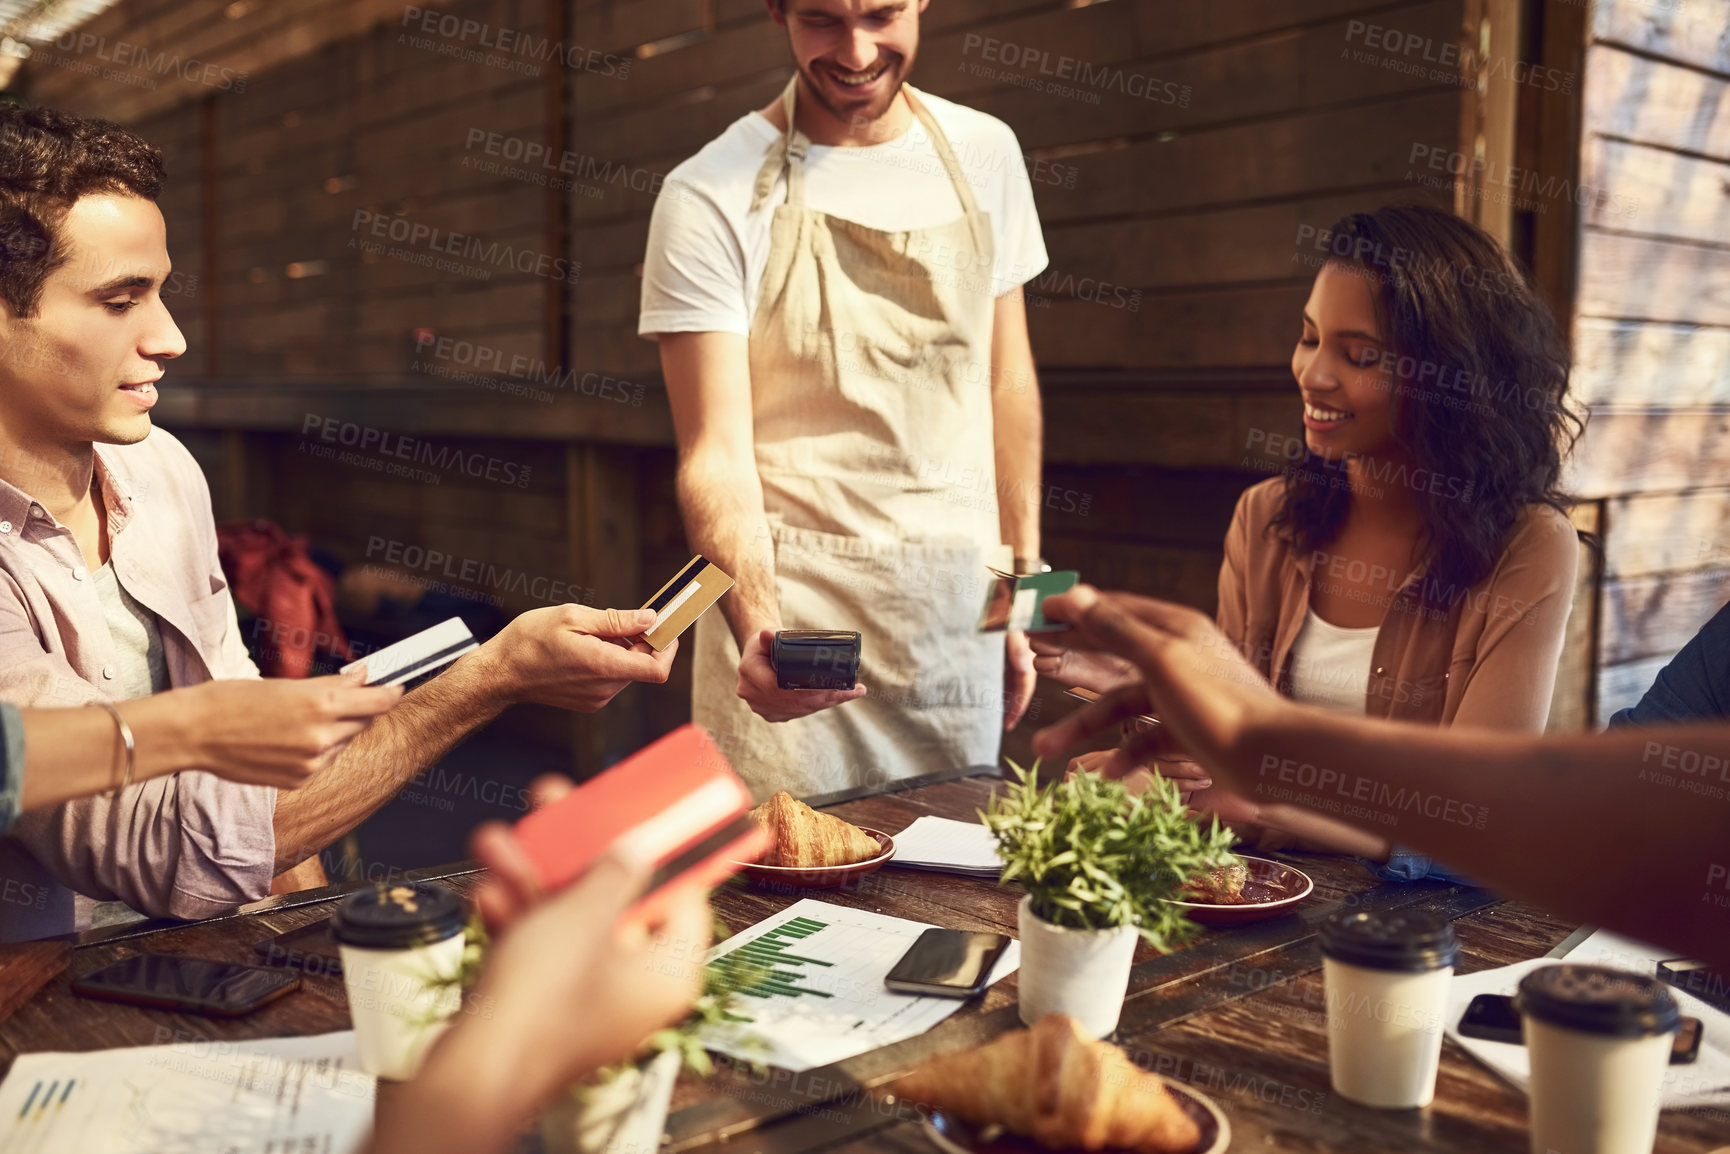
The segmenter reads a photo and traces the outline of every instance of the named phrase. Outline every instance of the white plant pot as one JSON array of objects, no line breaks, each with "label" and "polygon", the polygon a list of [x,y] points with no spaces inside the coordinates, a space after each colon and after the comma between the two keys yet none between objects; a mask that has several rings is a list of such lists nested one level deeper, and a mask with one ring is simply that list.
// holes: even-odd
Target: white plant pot
[{"label": "white plant pot", "polygon": [[1018,982],[1020,1018],[1029,1026],[1048,1013],[1064,1013],[1075,1019],[1089,1036],[1105,1037],[1116,1029],[1127,987],[1139,931],[1134,925],[1096,930],[1079,930],[1053,925],[1032,913],[1030,895],[1023,898],[1018,908],[1021,954]]},{"label": "white plant pot", "polygon": [[659,1149],[675,1081],[680,1070],[681,1056],[672,1050],[660,1053],[644,1067],[628,1069],[609,1081],[585,1087],[562,1098],[539,1118],[542,1143],[547,1154],[645,1154]]}]

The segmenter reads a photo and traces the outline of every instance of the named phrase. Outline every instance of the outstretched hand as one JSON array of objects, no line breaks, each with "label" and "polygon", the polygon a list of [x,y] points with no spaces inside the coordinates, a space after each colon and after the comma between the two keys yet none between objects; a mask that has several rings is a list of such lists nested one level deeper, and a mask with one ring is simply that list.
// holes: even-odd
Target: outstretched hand
[{"label": "outstretched hand", "polygon": [[656,614],[651,610],[599,609],[583,605],[564,604],[521,613],[477,653],[489,664],[488,677],[501,686],[510,700],[539,703],[587,713],[599,710],[631,682],[665,683],[677,651],[677,641],[658,653],[645,643],[633,641],[627,646],[618,642],[636,637],[652,626]]},{"label": "outstretched hand", "polygon": [[1138,680],[1140,675],[1132,664],[1117,656],[1072,647],[1069,635],[1060,633],[1031,635],[1031,646],[1035,655],[1034,668],[1039,675],[1061,682],[1066,687],[1080,687],[1099,693],[1105,693]]},{"label": "outstretched hand", "polygon": [[1128,660],[1141,674],[1141,681],[1121,687],[1037,733],[1033,748],[1043,756],[1058,756],[1077,743],[1141,713],[1156,712],[1165,725],[1133,735],[1114,755],[1113,768],[1156,759],[1175,744],[1213,772],[1221,785],[1243,782],[1251,772],[1248,735],[1252,722],[1287,705],[1206,616],[1188,607],[1129,594],[1104,594],[1090,586],[1081,585],[1044,603],[1047,618],[1071,624],[1074,646],[1106,652]]}]

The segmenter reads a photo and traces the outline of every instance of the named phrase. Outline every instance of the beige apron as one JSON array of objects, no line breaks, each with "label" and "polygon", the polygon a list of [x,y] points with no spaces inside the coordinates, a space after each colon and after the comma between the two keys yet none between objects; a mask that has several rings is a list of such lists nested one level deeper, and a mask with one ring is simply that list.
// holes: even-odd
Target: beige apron
[{"label": "beige apron", "polygon": [[1000,561],[990,367],[994,306],[991,232],[943,132],[910,86],[902,89],[951,176],[964,216],[937,228],[892,232],[873,229],[806,208],[803,167],[810,140],[794,129],[795,79],[782,96],[788,130],[768,153],[756,183],[754,211],[786,172],[786,201],[774,209],[769,258],[749,341],[756,460],[771,531],[783,628],[858,630],[864,635],[860,676],[868,696],[791,722],[767,723],[736,696],[739,650],[721,613],[698,621],[694,662],[694,719],[710,729],[759,797],[784,787],[798,797],[997,760],[1003,716],[1003,635],[977,633],[988,560]]}]

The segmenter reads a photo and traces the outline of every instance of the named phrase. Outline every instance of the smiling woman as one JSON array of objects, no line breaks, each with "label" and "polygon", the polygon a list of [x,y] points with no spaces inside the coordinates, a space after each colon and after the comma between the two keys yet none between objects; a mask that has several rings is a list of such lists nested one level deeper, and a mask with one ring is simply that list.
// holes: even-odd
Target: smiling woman
[{"label": "smiling woman", "polygon": [[[1512,261],[1487,233],[1447,213],[1422,206],[1397,206],[1347,217],[1314,237],[1325,257],[1304,308],[1291,362],[1305,427],[1303,459],[1242,494],[1227,536],[1219,583],[1218,626],[1270,682],[1291,698],[1353,714],[1537,733],[1545,728],[1578,565],[1578,546],[1558,484],[1561,460],[1580,423],[1567,409],[1568,353],[1553,320]],[[1328,817],[1305,815],[1305,843],[1387,862],[1389,877],[1416,878],[1432,873],[1432,863]],[[1255,830],[1260,810],[1246,799],[1203,787],[1190,801]],[[1206,772],[1186,760],[1161,758],[1161,773],[1205,786]],[[1099,668],[1092,689],[1110,689],[1122,672]],[[1268,835],[1259,840],[1263,850],[1291,844],[1289,837]],[[1070,658],[1043,644],[1046,669]]]},{"label": "smiling woman", "polygon": [[1308,458],[1290,474],[1276,524],[1290,529],[1300,549],[1318,550],[1348,532],[1350,518],[1384,485],[1394,501],[1415,505],[1411,548],[1429,571],[1423,595],[1441,606],[1492,570],[1516,521],[1532,505],[1567,508],[1558,486],[1562,455],[1581,427],[1566,405],[1569,359],[1561,333],[1512,260],[1488,234],[1453,215],[1423,206],[1395,206],[1345,217],[1323,236],[1330,258],[1316,278],[1291,366],[1303,397]]},{"label": "smiling woman", "polygon": [[[1228,535],[1220,582],[1219,625],[1281,691],[1296,699],[1350,713],[1537,733],[1545,726],[1575,580],[1578,547],[1558,484],[1562,457],[1580,424],[1566,406],[1569,356],[1552,318],[1506,253],[1482,230],[1445,212],[1421,206],[1396,206],[1346,217],[1320,238],[1330,256],[1315,278],[1291,361],[1305,424],[1305,459],[1243,494]],[[1311,843],[1389,861],[1390,876],[1415,878],[1432,872],[1430,861],[1318,817]],[[1194,801],[1220,804],[1253,825],[1256,812],[1204,791]]]}]

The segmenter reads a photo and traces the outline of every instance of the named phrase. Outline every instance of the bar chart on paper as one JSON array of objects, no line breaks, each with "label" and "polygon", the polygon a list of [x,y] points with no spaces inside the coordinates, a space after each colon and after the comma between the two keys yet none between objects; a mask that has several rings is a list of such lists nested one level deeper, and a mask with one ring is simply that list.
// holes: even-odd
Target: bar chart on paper
[{"label": "bar chart on paper", "polygon": [[744,992],[748,997],[765,998],[775,996],[832,998],[832,993],[800,985],[804,966],[832,968],[834,963],[785,952],[789,942],[795,942],[828,928],[828,923],[798,916],[740,947],[736,953],[750,961],[769,968],[769,976]]},{"label": "bar chart on paper", "polygon": [[[736,952],[765,969],[767,975],[744,993],[735,1011],[751,1021],[711,1028],[703,1037],[705,1045],[719,1052],[796,1071],[831,1063],[923,1033],[953,1013],[963,1003],[954,999],[895,994],[884,987],[884,977],[929,924],[804,899],[719,945],[712,958]],[[1007,950],[991,974],[993,983],[1015,970],[1019,959],[1019,943]]]}]

